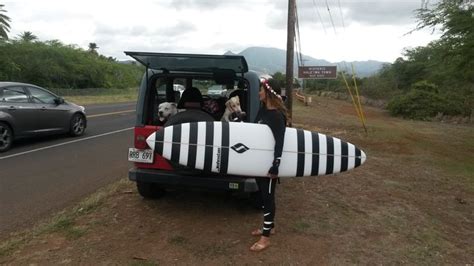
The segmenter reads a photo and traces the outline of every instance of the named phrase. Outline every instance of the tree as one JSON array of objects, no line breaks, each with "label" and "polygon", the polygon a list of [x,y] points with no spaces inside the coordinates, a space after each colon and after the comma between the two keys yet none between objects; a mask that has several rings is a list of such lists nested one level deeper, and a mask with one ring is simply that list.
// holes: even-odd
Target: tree
[{"label": "tree", "polygon": [[33,33],[29,31],[26,31],[19,35],[18,34],[19,41],[22,42],[29,43],[38,40],[37,36],[33,34]]},{"label": "tree", "polygon": [[112,61],[105,57],[97,56],[92,56],[90,52],[73,45],[64,45],[59,40],[42,41],[29,42],[15,41],[2,43],[0,49],[0,80],[12,80],[36,84],[41,86],[59,88],[127,88],[137,86],[144,70],[143,68],[135,65],[127,65]]},{"label": "tree", "polygon": [[96,43],[89,43],[88,47],[88,51],[92,53],[97,55],[98,53],[97,54],[97,49],[99,48]]},{"label": "tree", "polygon": [[433,9],[423,8],[416,10],[419,23],[415,30],[419,30],[425,28],[439,29],[442,33],[440,43],[446,48],[443,52],[445,57],[459,59],[457,63],[459,67],[474,67],[474,61],[474,6],[471,1],[465,0],[442,0],[435,5]]},{"label": "tree", "polygon": [[4,5],[2,4],[0,4],[0,40],[4,39],[7,40],[8,40],[8,35],[7,33],[9,32],[10,28],[9,22],[11,21],[9,17],[2,13],[6,13],[7,11],[3,9]]},{"label": "tree", "polygon": [[274,80],[278,81],[277,82],[282,88],[285,87],[286,77],[286,75],[280,72],[277,72],[272,75]]},{"label": "tree", "polygon": [[44,42],[47,45],[55,47],[62,47],[64,46],[62,42],[59,40],[55,39],[53,40],[48,40]]}]

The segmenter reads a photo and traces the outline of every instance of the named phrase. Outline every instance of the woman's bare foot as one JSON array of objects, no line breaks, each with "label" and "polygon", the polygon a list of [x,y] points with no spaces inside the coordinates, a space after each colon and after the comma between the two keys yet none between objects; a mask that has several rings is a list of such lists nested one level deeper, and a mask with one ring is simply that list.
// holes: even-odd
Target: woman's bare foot
[{"label": "woman's bare foot", "polygon": [[[253,236],[261,236],[262,234],[263,233],[261,229],[256,229],[252,231],[251,234]],[[270,232],[272,235],[275,234],[275,230],[273,227]]]},{"label": "woman's bare foot", "polygon": [[269,237],[261,236],[259,240],[250,247],[250,250],[253,251],[258,252],[262,251],[270,246],[270,242]]}]

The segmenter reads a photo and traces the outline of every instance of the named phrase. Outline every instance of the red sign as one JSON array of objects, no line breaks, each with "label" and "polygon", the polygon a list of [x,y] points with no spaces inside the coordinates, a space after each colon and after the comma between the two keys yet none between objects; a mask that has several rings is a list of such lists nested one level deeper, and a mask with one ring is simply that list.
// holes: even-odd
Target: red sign
[{"label": "red sign", "polygon": [[300,66],[298,69],[298,78],[307,79],[336,79],[337,75],[337,67],[335,66]]}]

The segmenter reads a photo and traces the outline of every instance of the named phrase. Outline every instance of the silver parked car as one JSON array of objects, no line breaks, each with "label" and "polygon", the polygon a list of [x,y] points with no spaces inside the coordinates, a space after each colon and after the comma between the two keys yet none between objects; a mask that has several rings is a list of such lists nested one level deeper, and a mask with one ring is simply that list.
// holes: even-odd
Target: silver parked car
[{"label": "silver parked car", "polygon": [[207,95],[213,98],[218,97],[216,98],[224,96],[225,92],[227,91],[224,85],[213,85],[208,88],[208,89]]},{"label": "silver parked car", "polygon": [[67,133],[73,136],[79,136],[84,134],[87,124],[87,120],[84,107],[71,103],[43,88],[30,84],[14,82],[0,82],[0,152],[7,151],[11,146],[14,139],[50,134]]}]

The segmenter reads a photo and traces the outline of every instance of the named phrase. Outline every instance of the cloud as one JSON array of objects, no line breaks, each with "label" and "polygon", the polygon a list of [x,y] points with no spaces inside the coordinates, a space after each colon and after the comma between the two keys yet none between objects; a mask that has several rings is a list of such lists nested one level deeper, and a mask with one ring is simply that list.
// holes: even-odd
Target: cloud
[{"label": "cloud", "polygon": [[179,10],[184,9],[192,9],[209,10],[213,10],[218,9],[224,7],[246,7],[251,8],[255,4],[261,3],[265,3],[272,0],[243,0],[239,1],[229,0],[173,0],[165,1],[159,0],[154,3],[162,5]]},{"label": "cloud", "polygon": [[[346,0],[306,0],[297,2],[297,10],[300,27],[324,27],[326,31],[332,31],[332,24],[338,30],[344,26],[349,26],[352,24],[361,24],[370,26],[391,25],[406,25],[415,23],[414,11],[421,7],[421,2],[414,0],[402,0],[398,1],[392,0],[362,0],[358,1]],[[271,2],[273,7],[277,12],[274,16],[269,16],[267,23],[268,26],[275,29],[281,29],[286,28],[287,22],[288,1],[279,0]]]},{"label": "cloud", "polygon": [[171,37],[175,37],[186,34],[187,33],[192,32],[197,30],[197,28],[193,23],[186,21],[180,21],[174,25],[161,29],[157,29],[155,32],[161,35],[165,35]]},{"label": "cloud", "polygon": [[[24,31],[31,31],[41,40],[57,39],[66,44],[76,44],[85,49],[90,42],[95,42],[100,48],[98,53],[119,58],[126,58],[123,54],[123,50],[187,53],[221,54],[229,50],[237,52],[252,46],[262,46],[286,49],[286,37],[288,0],[140,0],[133,3],[126,0],[115,0],[113,8],[108,1],[87,0],[75,1],[53,0],[3,0],[9,15],[12,19],[10,35],[15,36]],[[422,45],[435,37],[423,36],[418,32],[409,36],[402,36],[416,25],[413,10],[422,6],[420,1],[432,3],[441,0],[297,0],[300,29],[303,53],[316,57],[331,60],[372,59],[391,60],[397,57],[405,46]],[[344,34],[333,34],[331,16],[337,33],[342,33],[342,17],[346,28]],[[331,18],[327,10],[326,1],[330,7]],[[352,49],[339,45],[347,45],[350,41]]]},{"label": "cloud", "polygon": [[369,1],[357,3],[348,3],[345,8],[347,21],[350,23],[353,22],[370,25],[406,25],[415,22],[414,13],[415,10],[421,7],[421,2],[415,1],[386,1]]}]

